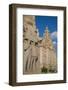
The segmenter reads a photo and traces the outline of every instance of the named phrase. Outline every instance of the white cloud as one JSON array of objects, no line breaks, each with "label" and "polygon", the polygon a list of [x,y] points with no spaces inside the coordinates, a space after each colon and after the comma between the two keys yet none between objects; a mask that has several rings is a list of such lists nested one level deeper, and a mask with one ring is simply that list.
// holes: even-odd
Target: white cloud
[{"label": "white cloud", "polygon": [[55,31],[51,33],[51,36],[52,40],[56,39],[57,37],[57,32]]},{"label": "white cloud", "polygon": [[56,45],[58,43],[55,41],[53,41],[53,44]]}]

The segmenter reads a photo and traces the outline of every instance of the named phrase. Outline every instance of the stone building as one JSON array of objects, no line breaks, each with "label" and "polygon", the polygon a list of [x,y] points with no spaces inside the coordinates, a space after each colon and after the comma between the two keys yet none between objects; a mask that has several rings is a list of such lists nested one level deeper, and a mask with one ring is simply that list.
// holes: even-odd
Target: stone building
[{"label": "stone building", "polygon": [[23,73],[26,74],[37,74],[41,73],[46,70],[47,74],[49,72],[56,72],[57,70],[56,71],[57,66],[56,57],[56,53],[54,48],[53,45],[50,35],[48,28],[47,26],[44,34],[44,37],[42,38],[39,37],[39,33],[37,27],[36,29],[35,20],[35,16],[28,15],[24,15],[23,18],[23,24],[24,22],[23,27],[23,33],[24,31],[23,36],[24,52],[23,67]]},{"label": "stone building", "polygon": [[[46,28],[43,39],[41,43],[40,50],[41,48],[40,52],[41,56],[40,54],[41,61],[40,59],[41,63],[41,68],[43,68],[44,67],[47,71],[48,72],[52,71],[50,72],[56,72],[57,70],[56,71],[57,65],[57,61],[55,49],[52,42],[48,28],[47,26]],[[41,57],[42,57],[42,58],[41,59]]]},{"label": "stone building", "polygon": [[37,45],[38,39],[39,41],[39,35],[38,37],[39,32],[38,34],[38,29],[36,29],[35,20],[35,16],[25,15],[24,14],[23,19],[24,23],[23,21],[24,25],[23,23],[24,31],[23,35],[24,43],[23,41],[24,45],[24,54],[23,67],[24,65],[23,69],[23,73],[26,74],[35,74],[40,73],[40,67],[39,54],[39,49]]}]

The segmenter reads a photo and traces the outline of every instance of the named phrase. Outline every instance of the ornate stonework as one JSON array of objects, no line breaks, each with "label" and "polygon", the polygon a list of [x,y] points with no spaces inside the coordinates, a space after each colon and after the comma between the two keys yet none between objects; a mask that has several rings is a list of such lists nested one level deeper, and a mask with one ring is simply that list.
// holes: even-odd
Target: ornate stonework
[{"label": "ornate stonework", "polygon": [[[48,28],[47,26],[45,32],[43,39],[40,38],[39,35],[38,29],[36,28],[35,21],[35,16],[25,15],[23,17],[23,24],[24,22],[23,27],[24,34],[23,32],[23,37],[24,41],[23,39],[24,47],[24,54],[23,67],[24,65],[23,69],[23,73],[26,74],[37,74],[42,73],[42,69],[44,72],[46,68],[47,73],[51,71],[50,70],[54,72],[58,71],[56,70],[57,66],[56,57],[56,53],[54,48],[53,45],[50,35]],[[44,67],[44,71],[43,69]]]},{"label": "ornate stonework", "polygon": [[57,64],[56,59],[56,53],[52,42],[48,28],[47,26],[45,32],[44,37],[41,43],[42,45],[42,53],[41,51],[42,57],[42,67],[45,67],[48,71],[49,73],[49,70],[52,70],[56,72],[57,65],[55,64]]}]

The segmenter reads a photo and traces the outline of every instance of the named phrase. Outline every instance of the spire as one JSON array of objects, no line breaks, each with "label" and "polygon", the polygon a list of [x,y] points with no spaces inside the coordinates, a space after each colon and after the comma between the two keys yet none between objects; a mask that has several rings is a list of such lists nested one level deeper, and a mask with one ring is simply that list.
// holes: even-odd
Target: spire
[{"label": "spire", "polygon": [[44,37],[42,43],[44,47],[53,49],[53,45],[52,40],[50,36],[50,33],[47,26],[45,29],[45,32]]},{"label": "spire", "polygon": [[46,26],[45,30],[48,31],[48,27]]},{"label": "spire", "polygon": [[44,34],[44,38],[49,38],[50,37],[50,33],[47,26],[46,26]]}]

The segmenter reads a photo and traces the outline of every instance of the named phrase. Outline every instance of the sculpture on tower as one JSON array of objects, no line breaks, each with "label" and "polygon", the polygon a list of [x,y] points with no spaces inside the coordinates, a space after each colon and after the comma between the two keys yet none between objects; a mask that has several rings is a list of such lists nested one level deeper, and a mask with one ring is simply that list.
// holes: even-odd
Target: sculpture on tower
[{"label": "sculpture on tower", "polygon": [[24,15],[24,19],[23,17],[24,21],[24,26],[23,24],[24,29],[24,33],[23,34],[24,38],[23,36],[24,42],[23,41],[24,45],[24,56],[23,67],[24,65],[23,69],[23,73],[26,74],[35,74],[40,73],[40,67],[39,69],[40,64],[39,57],[39,49],[37,45],[39,43],[37,43],[39,39],[38,36],[37,32],[38,34],[38,30],[36,29],[35,20],[35,16]]}]

